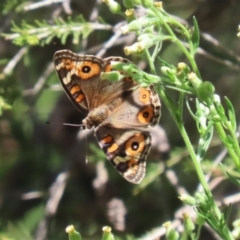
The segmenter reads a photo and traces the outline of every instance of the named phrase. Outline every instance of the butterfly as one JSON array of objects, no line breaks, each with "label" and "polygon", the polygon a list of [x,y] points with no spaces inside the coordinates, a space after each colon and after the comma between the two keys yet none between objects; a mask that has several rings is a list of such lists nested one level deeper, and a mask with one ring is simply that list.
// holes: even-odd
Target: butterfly
[{"label": "butterfly", "polygon": [[94,128],[95,135],[100,146],[108,159],[119,173],[129,182],[137,184],[143,179],[146,169],[146,159],[151,146],[151,137],[149,131],[149,127],[153,127],[158,123],[160,116],[160,101],[159,96],[152,85],[144,88],[130,77],[123,77],[120,81],[101,80],[101,73],[105,72],[109,72],[113,70],[112,65],[117,62],[129,63],[129,60],[119,57],[110,57],[102,59],[91,55],[79,55],[67,50],[59,50],[54,55],[54,61],[56,72],[67,95],[75,106],[86,116],[82,122],[83,128],[89,129]]}]

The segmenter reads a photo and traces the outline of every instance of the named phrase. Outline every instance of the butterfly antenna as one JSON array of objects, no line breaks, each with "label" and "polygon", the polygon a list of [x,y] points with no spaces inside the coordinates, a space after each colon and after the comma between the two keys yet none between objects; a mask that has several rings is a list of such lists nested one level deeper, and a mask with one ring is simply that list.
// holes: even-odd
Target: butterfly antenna
[{"label": "butterfly antenna", "polygon": [[87,128],[82,124],[77,124],[65,123],[61,123],[65,126],[70,126],[75,127],[79,127],[83,130]]},{"label": "butterfly antenna", "polygon": [[[67,126],[76,127],[80,127],[81,130],[83,130],[87,128],[82,124],[76,124],[66,123],[62,123],[62,125]],[[51,124],[52,123],[48,121],[44,122],[47,124]]]}]

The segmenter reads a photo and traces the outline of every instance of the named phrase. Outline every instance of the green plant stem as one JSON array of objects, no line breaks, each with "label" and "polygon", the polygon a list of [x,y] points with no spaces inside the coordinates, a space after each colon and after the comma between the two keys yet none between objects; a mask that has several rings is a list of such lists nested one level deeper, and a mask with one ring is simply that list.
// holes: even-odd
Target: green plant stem
[{"label": "green plant stem", "polygon": [[[218,134],[220,138],[223,142],[228,151],[229,154],[232,158],[237,168],[240,169],[239,159],[240,157],[240,153],[239,144],[237,139],[236,134],[232,128],[232,125],[229,123],[230,122],[225,120],[225,121],[221,123],[219,120],[219,122],[215,121],[215,127]],[[233,146],[229,144],[225,130],[223,126],[225,126],[228,130],[232,138],[233,142]],[[211,115],[214,119],[216,117],[214,116],[219,116],[220,119],[220,117],[215,107],[209,107],[210,112],[211,110]]]},{"label": "green plant stem", "polygon": [[152,74],[156,75],[156,72],[153,60],[148,50],[148,48],[145,52],[145,53],[147,57],[150,68]]},{"label": "green plant stem", "polygon": [[198,240],[200,237],[202,226],[202,225],[198,227],[197,230],[195,237],[196,240]]},{"label": "green plant stem", "polygon": [[179,114],[181,118],[180,122],[181,121],[182,123],[183,109],[184,95],[184,93],[182,92],[180,92],[179,101]]},{"label": "green plant stem", "polygon": [[[206,214],[206,220],[211,227],[216,230],[219,235],[225,239],[229,240],[233,238],[229,229],[225,222],[224,216],[216,204],[213,197],[212,193],[206,180],[200,164],[200,161],[191,143],[183,123],[182,116],[183,104],[184,96],[182,93],[179,98],[179,104],[178,108],[172,103],[170,98],[166,95],[163,89],[160,90],[160,95],[163,101],[168,109],[182,136],[188,150],[196,171],[199,181],[204,189],[204,193],[202,193],[206,195],[206,205],[208,201],[210,204],[208,208]],[[183,43],[177,38],[171,27],[173,24],[177,26],[179,25],[176,21],[171,19],[171,17],[169,21],[164,21],[165,16],[167,20],[168,15],[164,16],[162,15],[166,12],[160,12],[158,8],[152,7],[151,9],[159,19],[172,39],[171,39],[180,49],[183,53],[188,59],[195,74],[201,79],[200,74],[198,68],[194,59],[194,48],[192,44],[191,38],[188,31],[187,31],[180,25],[184,35],[188,41],[189,45],[189,50],[185,47]],[[238,163],[237,155],[239,155],[239,152],[236,154],[235,150],[232,150],[230,145],[234,145],[234,147],[238,149],[237,145],[235,141],[236,137],[235,137],[231,127],[225,120],[224,123],[215,121],[215,126],[221,139],[223,140],[235,162]],[[155,70],[153,62],[148,51],[146,51],[147,58],[148,58],[152,74],[155,73]],[[233,140],[231,143],[224,129],[224,125],[228,129],[230,133]],[[219,116],[216,108],[210,109],[211,116]],[[201,211],[205,211],[204,208],[198,212],[201,213]]]},{"label": "green plant stem", "polygon": [[[211,192],[207,183],[204,175],[199,161],[198,160],[192,145],[190,141],[187,133],[184,127],[183,122],[179,120],[175,112],[172,110],[173,108],[164,91],[160,89],[160,95],[163,101],[169,110],[183,138],[190,155],[195,167],[196,172],[198,176],[200,183],[201,183],[207,197],[212,200],[212,213],[216,218],[217,225],[220,222],[222,215],[214,200]],[[222,231],[226,238],[224,239],[233,239],[229,230],[225,225],[224,231]],[[215,227],[216,230],[220,228]],[[211,224],[211,221],[209,221],[209,224]]]},{"label": "green plant stem", "polygon": [[235,163],[238,169],[240,169],[240,161],[239,163],[240,155],[240,150],[238,140],[236,134],[236,133],[232,127],[231,123],[228,120],[225,124],[230,132],[231,136],[232,136],[234,148],[236,152],[236,155],[234,151],[234,156],[235,154],[236,158],[234,158]]},{"label": "green plant stem", "polygon": [[[217,131],[219,136],[224,143],[225,146],[228,150],[229,155],[231,156],[234,161],[234,162],[238,169],[240,168],[239,163],[239,158],[235,151],[235,150],[239,148],[237,142],[237,146],[234,146],[234,148],[230,146],[229,145],[226,141],[227,137],[226,133],[225,132],[221,123],[220,122],[216,122],[215,125],[215,127]],[[235,137],[232,135],[234,140]],[[236,143],[233,144],[236,145]]]},{"label": "green plant stem", "polygon": [[168,100],[167,96],[166,96],[164,91],[161,90],[160,97],[161,95],[161,98],[164,102],[168,109],[170,109],[170,112],[174,120],[178,127],[183,138],[190,155],[196,167],[196,171],[200,181],[202,183],[203,187],[206,192],[207,195],[210,196],[212,195],[210,190],[206,181],[200,165],[197,159],[195,152],[191,143],[189,139],[185,129],[182,120],[181,123],[177,117],[176,116],[176,112],[175,114],[172,110],[171,112],[172,107],[170,102]]},{"label": "green plant stem", "polygon": [[[201,76],[195,61],[194,60],[194,56],[190,54],[184,46],[181,41],[178,40],[178,39],[172,30],[169,26],[167,22],[164,21],[160,13],[159,14],[159,10],[154,7],[151,8],[151,9],[156,15],[160,20],[161,21],[168,32],[170,36],[172,36],[174,39],[174,41],[186,56],[188,59],[193,69],[193,70],[200,79],[201,77]],[[190,44],[191,46],[191,43]]]},{"label": "green plant stem", "polygon": [[153,62],[154,62],[160,50],[160,45],[161,47],[162,42],[159,41],[156,45],[154,51],[152,55],[152,58]]}]

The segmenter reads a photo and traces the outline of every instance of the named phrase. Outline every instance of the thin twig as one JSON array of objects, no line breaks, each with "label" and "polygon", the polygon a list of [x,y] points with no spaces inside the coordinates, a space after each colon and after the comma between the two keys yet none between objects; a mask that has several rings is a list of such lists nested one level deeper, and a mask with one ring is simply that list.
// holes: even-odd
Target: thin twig
[{"label": "thin twig", "polygon": [[55,181],[52,185],[49,190],[49,196],[45,209],[45,216],[40,223],[37,229],[36,234],[36,240],[41,240],[46,239],[47,232],[47,228],[49,217],[53,216],[56,212],[60,201],[64,192],[65,188],[69,175],[69,173],[67,172],[61,172],[63,173],[59,173]]},{"label": "thin twig", "polygon": [[29,5],[24,6],[23,10],[26,11],[34,10],[39,8],[46,7],[53,4],[59,3],[63,3],[67,0],[45,0],[41,1],[29,4]]},{"label": "thin twig", "polygon": [[3,76],[6,76],[11,74],[19,61],[20,61],[27,51],[27,47],[22,47],[15,55],[8,63],[5,68],[4,67],[2,74],[3,72]]},{"label": "thin twig", "polygon": [[54,71],[54,67],[53,63],[49,63],[47,67],[43,73],[39,78],[33,88],[24,90],[23,93],[24,96],[34,95],[40,92],[40,90],[42,90],[47,80],[50,75]]},{"label": "thin twig", "polygon": [[89,18],[89,21],[94,22],[96,21],[99,14],[99,7],[102,3],[102,0],[96,0]]}]

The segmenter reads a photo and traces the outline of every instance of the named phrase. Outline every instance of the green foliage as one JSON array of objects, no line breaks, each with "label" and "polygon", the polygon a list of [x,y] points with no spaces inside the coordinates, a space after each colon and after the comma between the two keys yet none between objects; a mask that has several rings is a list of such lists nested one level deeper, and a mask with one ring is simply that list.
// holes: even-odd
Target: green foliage
[{"label": "green foliage", "polygon": [[24,0],[9,0],[4,3],[3,4],[3,8],[2,12],[3,14],[7,14],[11,11],[21,12],[22,11],[24,6],[30,3]]},{"label": "green foliage", "polygon": [[0,116],[1,116],[4,110],[11,109],[11,105],[10,105],[7,103],[6,103],[4,98],[3,97],[2,98],[0,94]]},{"label": "green foliage", "polygon": [[38,207],[34,208],[26,213],[24,217],[20,221],[13,223],[8,223],[5,231],[0,233],[0,239],[13,240],[23,239],[28,240],[33,240],[32,234],[34,230],[39,222],[43,217],[44,213],[44,206],[40,205]]},{"label": "green foliage", "polygon": [[193,50],[195,54],[199,46],[200,36],[198,25],[197,21],[195,17],[193,17],[193,21],[194,27],[193,31],[192,36]]},{"label": "green foliage", "polygon": [[[122,78],[123,74],[136,80],[143,86],[154,84],[158,85],[161,99],[168,110],[180,133],[187,149],[186,151],[176,151],[175,155],[186,154],[191,160],[191,165],[198,180],[202,190],[197,190],[192,196],[187,194],[180,196],[181,201],[194,208],[198,217],[195,224],[187,214],[183,214],[183,232],[178,232],[169,221],[163,225],[166,230],[166,238],[170,240],[181,239],[200,239],[200,234],[203,224],[207,223],[221,238],[227,240],[239,237],[239,221],[234,221],[234,231],[230,231],[229,223],[230,207],[224,212],[218,207],[204,174],[204,160],[208,160],[206,156],[213,139],[214,131],[229,153],[232,169],[228,169],[226,164],[222,163],[222,171],[229,180],[239,186],[240,150],[236,133],[237,129],[236,117],[233,105],[229,98],[225,98],[225,108],[220,97],[216,92],[215,87],[210,81],[203,81],[195,59],[195,55],[198,49],[200,41],[200,35],[197,20],[193,17],[193,29],[187,27],[171,16],[162,8],[161,3],[154,3],[150,0],[123,1],[124,6],[128,8],[140,5],[145,8],[145,15],[137,16],[131,8],[126,14],[119,3],[111,0],[105,1],[111,12],[125,18],[127,22],[120,28],[123,34],[134,33],[137,37],[137,41],[123,49],[126,55],[134,55],[147,61],[150,69],[150,73],[141,70],[132,63],[119,63],[114,66],[114,71],[102,74],[102,79],[110,79],[116,81]],[[67,40],[71,35],[73,44],[79,44],[82,39],[87,39],[91,33],[97,30],[112,30],[112,26],[107,24],[90,22],[86,21],[81,15],[76,18],[68,17],[66,21],[62,17],[54,18],[51,24],[44,20],[35,20],[34,24],[24,20],[19,24],[12,22],[12,33],[1,34],[7,40],[11,40],[16,46],[43,46],[50,45],[55,38],[59,38],[62,44],[66,44]],[[2,236],[14,239],[32,239],[32,231],[43,216],[43,207],[35,209],[16,224],[8,223],[7,230],[2,232]],[[140,185],[131,189],[132,195],[137,196],[148,187],[157,183],[157,179],[165,171],[164,164],[154,163],[148,163],[149,174]],[[22,113],[31,110],[22,99],[15,105],[17,110],[13,111],[16,120],[21,121],[21,134],[30,138],[34,130],[33,124],[26,114],[22,117]],[[161,46],[167,41],[173,43],[185,58],[185,62],[181,62],[175,65],[160,58]],[[39,96],[34,106],[36,112],[51,111],[59,95],[53,95],[46,92]],[[195,122],[198,135],[198,147],[194,146],[187,132],[183,117],[185,105]],[[7,1],[2,12],[6,14],[13,9],[21,11],[23,6],[16,0]],[[0,91],[0,115],[11,107],[2,95],[6,92]],[[90,159],[90,163],[94,163],[105,156],[91,144],[90,148],[96,154]],[[67,229],[70,240],[82,239],[81,235],[72,228]],[[114,239],[110,228],[106,226],[103,230],[102,240]],[[26,147],[24,154],[28,155],[32,149]],[[42,121],[47,117],[47,113],[37,120]],[[189,96],[194,99],[194,106],[189,100]],[[136,239],[136,236],[129,236],[128,239]],[[175,99],[172,94],[173,90],[176,95]],[[151,235],[151,231],[144,236]],[[77,195],[77,190],[73,193]]]},{"label": "green foliage", "polygon": [[[213,129],[216,129],[220,138],[223,142],[228,150],[238,170],[239,170],[240,149],[235,131],[236,129],[236,120],[232,105],[228,99],[227,102],[229,119],[226,115],[224,109],[221,104],[219,96],[215,94],[215,90],[212,84],[206,81],[202,82],[197,66],[194,60],[194,56],[199,44],[199,36],[198,25],[194,18],[194,29],[193,33],[177,21],[169,16],[163,9],[159,9],[148,4],[149,8],[145,16],[135,20],[122,28],[123,33],[135,32],[138,36],[138,42],[124,49],[126,54],[132,54],[145,53],[149,63],[152,73],[156,73],[153,53],[158,52],[158,47],[161,42],[167,39],[175,43],[182,51],[189,63],[188,69],[192,69],[191,73],[182,74],[180,80],[178,76],[179,69],[172,67],[168,70],[164,69],[164,79],[159,78],[163,85],[166,82],[171,85],[176,89],[186,89],[200,99],[196,101],[196,115],[191,111],[192,114],[197,122],[198,129],[200,136],[199,144],[197,154],[194,150],[186,132],[182,119],[182,109],[185,92],[180,92],[179,96],[178,107],[165,90],[160,90],[160,94],[161,98],[169,110],[183,138],[191,156],[197,174],[204,190],[204,193],[196,192],[196,198],[198,211],[213,229],[224,239],[233,239],[225,220],[224,214],[220,212],[214,200],[211,192],[204,177],[200,162],[204,157],[210,144],[213,134]],[[170,226],[167,231],[167,239],[178,239],[178,235]],[[159,30],[159,34],[154,38],[153,26]],[[180,37],[175,34],[173,27],[177,26],[180,33]],[[181,40],[181,36],[187,41],[188,47],[186,48]],[[154,79],[149,82],[155,83]],[[152,51],[150,51],[151,48],[156,48]],[[146,24],[147,22],[152,24]]]},{"label": "green foliage", "polygon": [[53,25],[49,25],[48,21],[42,20],[43,21],[35,20],[35,24],[30,24],[23,20],[20,27],[16,23],[12,22],[12,32],[14,32],[10,34],[4,33],[1,35],[4,36],[6,40],[11,40],[15,44],[20,46],[29,45],[39,45],[43,46],[50,43],[54,38],[59,38],[62,44],[65,44],[68,37],[72,34],[72,44],[79,44],[79,39],[83,38],[87,38],[92,31],[99,29],[109,29],[110,27],[109,25],[97,23],[96,24],[92,23],[87,23],[81,15],[74,20],[70,16],[66,21],[61,18],[54,18]]}]

